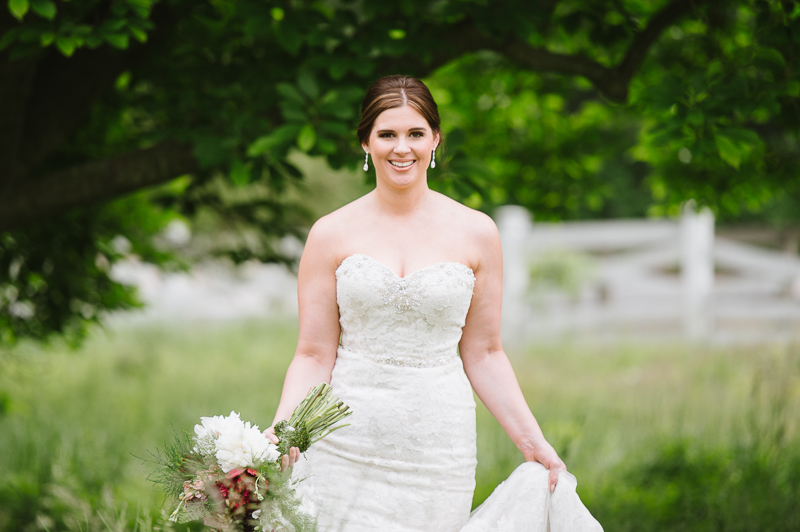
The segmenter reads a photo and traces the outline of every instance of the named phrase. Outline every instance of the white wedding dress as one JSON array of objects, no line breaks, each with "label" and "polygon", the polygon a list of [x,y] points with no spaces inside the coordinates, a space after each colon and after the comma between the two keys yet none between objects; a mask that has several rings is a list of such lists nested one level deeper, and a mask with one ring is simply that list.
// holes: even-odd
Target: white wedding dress
[{"label": "white wedding dress", "polygon": [[476,454],[475,402],[457,350],[473,293],[474,277],[472,270],[463,264],[450,262],[433,265],[400,278],[383,264],[365,255],[357,254],[346,258],[336,270],[337,292],[342,337],[331,379],[334,394],[352,408],[351,424],[315,444],[294,467],[293,476],[299,479],[317,514],[319,532],[593,532],[603,530],[576,496],[574,476],[563,472],[552,496],[548,488],[548,470],[536,463],[522,464],[480,507],[470,514],[475,482]]}]

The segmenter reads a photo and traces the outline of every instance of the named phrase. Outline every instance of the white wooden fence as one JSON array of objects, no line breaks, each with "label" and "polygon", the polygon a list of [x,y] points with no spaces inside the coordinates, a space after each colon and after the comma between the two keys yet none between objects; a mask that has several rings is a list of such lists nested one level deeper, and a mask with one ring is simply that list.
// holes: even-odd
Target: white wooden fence
[{"label": "white wooden fence", "polygon": [[[680,220],[625,220],[555,223],[534,223],[522,207],[506,206],[495,213],[503,244],[505,270],[503,321],[504,340],[509,345],[566,338],[606,339],[633,338],[684,338],[734,342],[791,337],[800,332],[800,257],[714,237],[714,221],[711,212],[686,210]],[[225,320],[296,316],[296,278],[282,266],[249,263],[237,269],[216,263],[201,264],[188,273],[167,273],[132,260],[115,266],[115,277],[138,286],[148,305],[144,311],[115,317],[116,323],[147,321]],[[531,276],[539,269],[559,277],[576,264],[580,265],[567,289]]]},{"label": "white wooden fence", "polygon": [[[499,209],[496,217],[503,244],[505,278],[503,316],[504,342],[514,344],[557,338],[670,338],[705,339],[723,342],[759,341],[800,337],[800,257],[715,237],[713,214],[707,210],[696,211],[689,205],[678,220],[625,220],[553,223],[533,223],[527,211],[521,207],[507,206]],[[561,266],[551,257],[563,258],[571,254],[582,257],[594,267],[584,275],[577,290],[568,291],[552,284],[536,282],[537,264],[550,259],[550,269],[569,266],[569,260]]]}]

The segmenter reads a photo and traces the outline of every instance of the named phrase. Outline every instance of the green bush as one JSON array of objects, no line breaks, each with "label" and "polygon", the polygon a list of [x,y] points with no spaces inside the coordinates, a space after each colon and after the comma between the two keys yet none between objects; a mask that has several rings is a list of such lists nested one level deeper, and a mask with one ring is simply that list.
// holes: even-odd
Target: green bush
[{"label": "green bush", "polygon": [[607,485],[595,499],[596,515],[607,530],[624,531],[659,530],[678,532],[737,531],[745,532],[792,531],[800,530],[800,508],[797,503],[800,492],[800,453],[785,448],[781,452],[767,453],[758,448],[702,450],[690,442],[680,441],[664,445],[651,460],[631,467],[620,480]]},{"label": "green bush", "polygon": [[[716,349],[681,346],[591,346],[576,344],[536,346],[511,355],[521,386],[546,435],[579,480],[578,493],[607,531],[800,531],[800,474],[800,351],[790,345]],[[296,327],[283,324],[239,323],[165,328],[149,326],[93,335],[80,350],[22,345],[0,354],[0,390],[6,398],[0,421],[0,531],[103,531],[200,530],[201,525],[169,527],[163,496],[146,478],[152,466],[141,459],[170,439],[173,430],[190,430],[200,415],[226,414],[232,410],[265,427],[270,423],[296,339]],[[475,505],[479,504],[523,459],[485,408],[478,406],[478,466]]]}]

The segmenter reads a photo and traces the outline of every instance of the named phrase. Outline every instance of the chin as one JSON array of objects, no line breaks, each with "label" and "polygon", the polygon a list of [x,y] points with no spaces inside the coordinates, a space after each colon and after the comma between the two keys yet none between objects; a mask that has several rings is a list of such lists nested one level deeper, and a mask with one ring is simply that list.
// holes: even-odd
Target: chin
[{"label": "chin", "polygon": [[388,181],[395,186],[400,187],[406,187],[411,186],[425,178],[416,174],[402,174],[400,175],[389,176]]}]

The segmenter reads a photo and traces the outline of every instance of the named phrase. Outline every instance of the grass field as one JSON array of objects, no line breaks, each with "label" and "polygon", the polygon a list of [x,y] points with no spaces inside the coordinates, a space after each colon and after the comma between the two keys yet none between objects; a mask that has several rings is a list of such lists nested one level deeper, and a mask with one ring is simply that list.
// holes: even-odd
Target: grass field
[{"label": "grass field", "polygon": [[[800,531],[800,345],[717,348],[657,345],[590,346],[577,343],[534,347],[510,353],[526,396],[546,434],[579,480],[579,494],[608,531],[675,530]],[[277,404],[284,373],[294,348],[296,331],[294,324],[248,322],[163,328],[153,326],[95,334],[80,350],[23,346],[0,354],[0,530],[164,530],[161,495],[146,479],[151,466],[141,459],[170,439],[173,429],[190,430],[200,415],[226,414],[233,409],[266,428]],[[479,504],[522,458],[490,415],[479,406],[479,463],[475,504]]]}]

